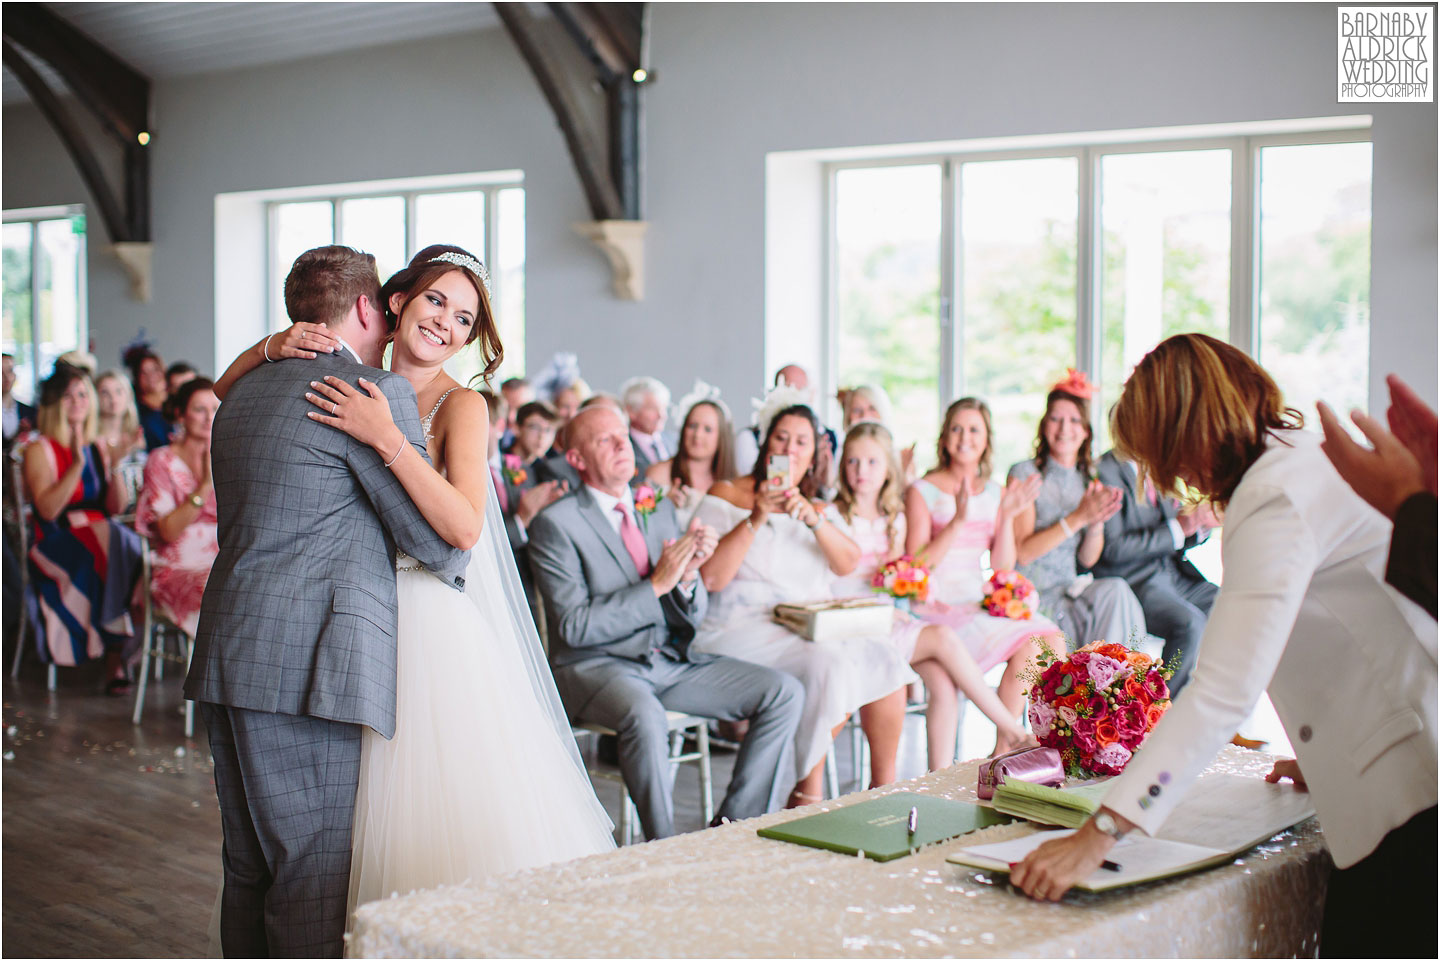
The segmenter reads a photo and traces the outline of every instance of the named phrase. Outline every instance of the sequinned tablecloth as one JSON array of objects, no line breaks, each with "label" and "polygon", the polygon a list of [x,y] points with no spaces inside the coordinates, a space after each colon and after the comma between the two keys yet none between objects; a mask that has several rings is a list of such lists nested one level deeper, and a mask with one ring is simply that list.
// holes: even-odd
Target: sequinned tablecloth
[{"label": "sequinned tablecloth", "polygon": [[[902,860],[880,863],[760,838],[755,829],[899,790],[974,802],[978,762],[968,762],[912,780],[804,808],[613,851],[568,863],[376,902],[359,908],[350,954],[365,957],[1105,957],[1314,957],[1330,861],[1314,818],[1269,840],[1224,866],[1189,876],[1103,894],[1071,893],[1060,903],[1037,903],[980,873],[945,863],[945,856],[959,846],[1018,837],[1035,829],[1026,823],[1004,825],[928,847]],[[1264,776],[1273,759],[1268,755],[1227,747],[1207,772]]]}]

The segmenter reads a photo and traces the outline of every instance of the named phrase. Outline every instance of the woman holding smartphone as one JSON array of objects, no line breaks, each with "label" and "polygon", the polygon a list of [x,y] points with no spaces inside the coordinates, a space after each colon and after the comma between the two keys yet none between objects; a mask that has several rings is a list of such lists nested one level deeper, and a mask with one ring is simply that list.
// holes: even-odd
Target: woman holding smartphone
[{"label": "woman holding smartphone", "polygon": [[825,519],[814,498],[819,486],[815,457],[820,428],[812,409],[800,404],[761,413],[762,449],[751,475],[714,484],[696,515],[723,533],[714,554],[700,570],[711,597],[709,611],[692,646],[694,650],[736,657],[791,673],[806,686],[806,706],[796,737],[796,785],[788,806],[795,807],[821,800],[824,758],[839,727],[857,708],[872,749],[872,774],[875,785],[895,780],[895,758],[904,719],[904,687],[916,677],[887,635],[821,643],[810,642],[771,621],[775,604],[811,602],[830,598],[831,576],[851,574],[861,555],[857,544]]}]

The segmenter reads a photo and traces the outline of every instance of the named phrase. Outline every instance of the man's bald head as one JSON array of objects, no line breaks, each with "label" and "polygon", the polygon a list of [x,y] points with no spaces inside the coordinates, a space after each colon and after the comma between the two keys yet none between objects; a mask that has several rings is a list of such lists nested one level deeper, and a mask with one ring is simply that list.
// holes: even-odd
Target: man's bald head
[{"label": "man's bald head", "polygon": [[596,404],[579,411],[565,429],[566,461],[579,472],[584,483],[619,497],[635,473],[634,456],[624,416],[606,404]]}]

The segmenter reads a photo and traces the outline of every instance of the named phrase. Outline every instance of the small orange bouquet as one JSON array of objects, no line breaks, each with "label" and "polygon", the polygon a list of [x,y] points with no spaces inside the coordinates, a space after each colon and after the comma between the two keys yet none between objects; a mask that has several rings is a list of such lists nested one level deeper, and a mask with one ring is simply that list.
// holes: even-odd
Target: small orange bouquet
[{"label": "small orange bouquet", "polygon": [[879,593],[885,593],[896,599],[923,601],[928,597],[930,572],[921,559],[908,555],[881,564],[873,576],[871,582],[872,588]]},{"label": "small orange bouquet", "polygon": [[984,587],[984,596],[979,605],[992,616],[1014,619],[1030,619],[1038,608],[1038,594],[1032,582],[1014,570],[998,570],[992,575]]}]

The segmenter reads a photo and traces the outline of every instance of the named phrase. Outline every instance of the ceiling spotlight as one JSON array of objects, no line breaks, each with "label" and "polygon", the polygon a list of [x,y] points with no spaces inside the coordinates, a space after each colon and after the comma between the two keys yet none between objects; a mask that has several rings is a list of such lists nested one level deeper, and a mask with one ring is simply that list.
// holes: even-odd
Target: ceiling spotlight
[{"label": "ceiling spotlight", "polygon": [[151,137],[149,133],[145,131],[141,131],[137,136],[138,143],[142,146],[148,145],[150,141]]},{"label": "ceiling spotlight", "polygon": [[632,80],[637,84],[646,82],[649,76],[648,71],[643,68],[637,68],[632,74]]}]

